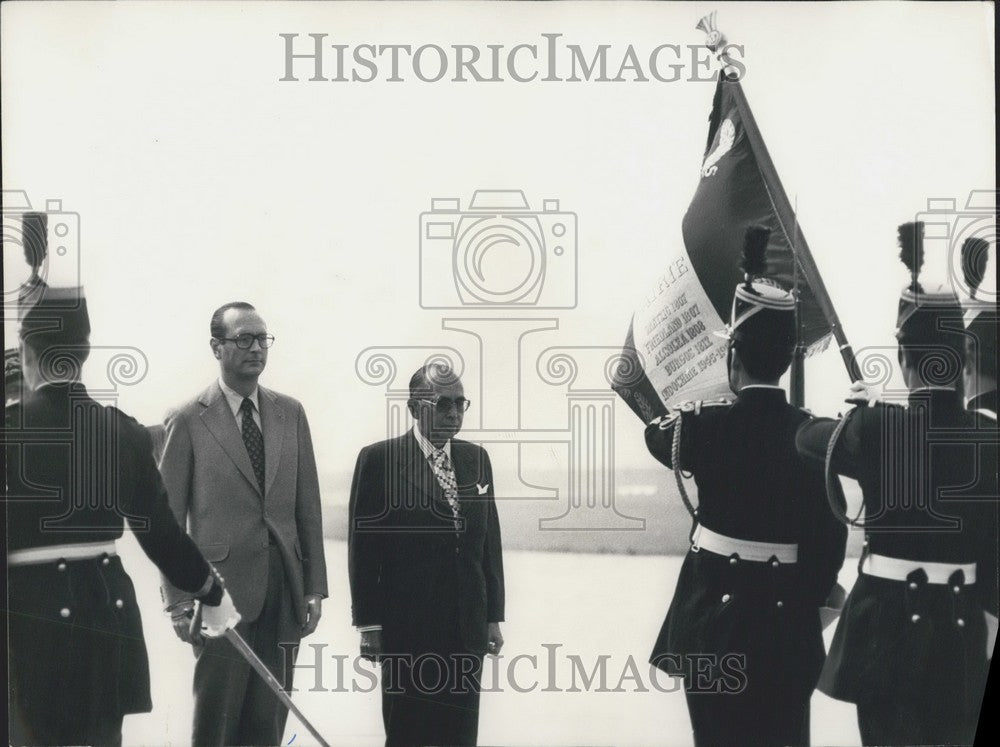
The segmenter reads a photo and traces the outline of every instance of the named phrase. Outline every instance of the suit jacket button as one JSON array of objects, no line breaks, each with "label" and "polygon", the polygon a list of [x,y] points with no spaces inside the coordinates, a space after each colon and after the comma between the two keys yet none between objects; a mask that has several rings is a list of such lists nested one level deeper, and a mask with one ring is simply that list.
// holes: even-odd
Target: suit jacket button
[{"label": "suit jacket button", "polygon": [[60,611],[60,616],[64,618],[68,618],[69,617],[71,613],[69,608],[62,608]]},{"label": "suit jacket button", "polygon": [[721,600],[724,603],[730,602],[731,596],[729,593],[722,595]]},{"label": "suit jacket button", "polygon": [[771,562],[772,567],[777,568],[779,565],[779,561],[776,559]]},{"label": "suit jacket button", "polygon": [[107,567],[110,563],[110,561],[109,557],[105,556],[102,561],[102,565]]},{"label": "suit jacket button", "polygon": [[455,549],[455,555],[460,554],[460,549],[461,548],[457,547]]},{"label": "suit jacket button", "polygon": [[915,613],[911,616],[911,622],[916,623],[920,620],[920,615]]},{"label": "suit jacket button", "polygon": [[959,594],[961,590],[960,586],[957,585],[953,587],[953,591],[955,594]]},{"label": "suit jacket button", "polygon": [[778,608],[782,608],[783,606],[783,601],[779,600],[780,601],[777,601],[776,605]]},{"label": "suit jacket button", "polygon": [[918,588],[918,584],[916,582],[912,581],[908,585],[910,590],[915,590]]},{"label": "suit jacket button", "polygon": [[122,599],[117,599],[115,603],[115,605],[117,609],[121,609],[124,607],[124,603]]},{"label": "suit jacket button", "polygon": [[57,566],[57,570],[61,572],[66,570],[67,566],[65,562],[59,562]]},{"label": "suit jacket button", "polygon": [[960,618],[956,619],[956,624],[960,627],[964,627],[965,623],[964,619]]},{"label": "suit jacket button", "polygon": [[731,565],[735,565],[738,563],[738,559],[735,557],[731,557],[730,559],[730,563]]}]

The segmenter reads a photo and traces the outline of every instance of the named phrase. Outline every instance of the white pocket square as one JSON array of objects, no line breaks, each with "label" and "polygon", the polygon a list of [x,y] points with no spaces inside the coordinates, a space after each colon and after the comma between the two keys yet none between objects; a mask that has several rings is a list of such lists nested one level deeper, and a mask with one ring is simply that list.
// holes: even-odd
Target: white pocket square
[{"label": "white pocket square", "polygon": [[477,483],[476,485],[477,489],[479,495],[482,495],[486,494],[490,486],[490,484],[481,485]]}]

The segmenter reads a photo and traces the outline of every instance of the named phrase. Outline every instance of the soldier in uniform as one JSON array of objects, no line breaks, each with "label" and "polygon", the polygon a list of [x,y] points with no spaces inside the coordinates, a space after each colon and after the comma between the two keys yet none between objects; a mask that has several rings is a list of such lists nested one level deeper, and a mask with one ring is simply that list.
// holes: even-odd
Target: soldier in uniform
[{"label": "soldier in uniform", "polygon": [[[964,279],[969,295],[962,301],[965,308],[964,320],[966,331],[966,364],[965,393],[967,400],[967,409],[975,411],[995,421],[997,412],[997,383],[996,379],[998,322],[995,275],[988,276],[986,270],[988,263],[988,241],[974,236],[963,243],[961,255]],[[984,280],[992,284],[992,288],[982,287]]]},{"label": "soldier in uniform", "polygon": [[219,636],[240,619],[221,581],[173,517],[152,455],[149,435],[134,419],[93,399],[79,380],[80,367],[88,356],[90,325],[81,289],[45,288],[35,303],[23,313],[20,332],[23,396],[5,409],[6,493],[10,689],[9,699],[11,745],[119,745],[124,714],[151,711],[148,661],[134,588],[115,550],[127,520],[145,554],[178,586],[196,594],[201,602],[200,619],[204,635]]},{"label": "soldier in uniform", "polygon": [[[857,581],[846,602],[818,688],[830,696],[856,704],[863,744],[969,744],[973,740],[986,674],[984,609],[997,613],[996,443],[991,444],[979,416],[964,409],[961,382],[965,345],[958,299],[950,286],[924,287],[918,279],[923,260],[923,225],[910,222],[899,227],[902,256],[913,277],[899,300],[897,323],[898,360],[908,392],[906,406],[878,403],[855,386],[856,406],[840,420],[814,419],[803,424],[796,435],[799,452],[827,466],[831,505],[841,518],[865,529],[865,543]],[[849,516],[834,473],[857,479],[862,489],[864,520]]]},{"label": "soldier in uniform", "polygon": [[743,267],[747,280],[736,288],[727,336],[729,383],[737,399],[732,403],[701,402],[649,424],[645,437],[650,452],[667,467],[692,473],[698,488],[699,503],[691,548],[684,560],[674,596],[651,657],[651,663],[671,675],[683,675],[696,746],[806,744],[809,740],[809,701],[825,657],[819,611],[834,588],[844,555],[846,531],[835,519],[826,504],[821,470],[806,465],[795,452],[795,429],[811,416],[788,403],[778,381],[791,364],[796,339],[795,298],[764,277],[769,229],[753,227],[747,230]]}]

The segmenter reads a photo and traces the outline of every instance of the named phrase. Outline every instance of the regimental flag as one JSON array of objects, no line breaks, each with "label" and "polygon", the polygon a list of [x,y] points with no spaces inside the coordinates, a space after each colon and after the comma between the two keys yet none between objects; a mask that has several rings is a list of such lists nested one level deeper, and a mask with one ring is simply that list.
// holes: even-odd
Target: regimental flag
[{"label": "regimental flag", "polygon": [[833,328],[817,295],[828,300],[791,206],[772,163],[738,80],[720,73],[711,113],[708,141],[696,192],[682,223],[684,248],[668,261],[667,269],[633,315],[612,387],[645,423],[664,413],[671,403],[731,396],[726,369],[726,341],[711,334],[726,325],[735,286],[743,280],[739,259],[747,225],[761,225],[772,229],[766,253],[767,275],[790,291],[798,283],[800,342],[809,354],[826,348]]}]

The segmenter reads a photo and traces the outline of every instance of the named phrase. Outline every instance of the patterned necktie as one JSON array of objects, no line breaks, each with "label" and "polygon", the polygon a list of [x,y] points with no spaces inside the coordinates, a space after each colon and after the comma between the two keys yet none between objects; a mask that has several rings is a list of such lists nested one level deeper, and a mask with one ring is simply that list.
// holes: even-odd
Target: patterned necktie
[{"label": "patterned necktie", "polygon": [[242,436],[258,483],[262,493],[264,492],[265,469],[263,438],[262,434],[253,417],[254,407],[253,402],[248,398],[244,398],[241,404],[240,411],[242,415]]},{"label": "patterned necktie", "polygon": [[447,453],[442,449],[435,449],[431,455],[431,462],[433,471],[448,501],[453,513],[456,530],[460,527],[457,481],[456,476]]}]

